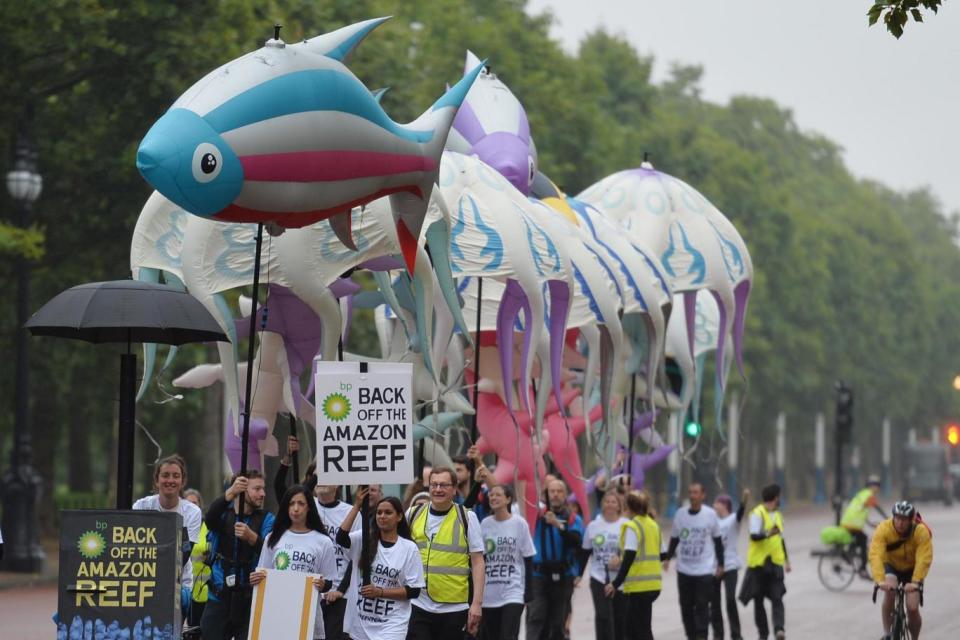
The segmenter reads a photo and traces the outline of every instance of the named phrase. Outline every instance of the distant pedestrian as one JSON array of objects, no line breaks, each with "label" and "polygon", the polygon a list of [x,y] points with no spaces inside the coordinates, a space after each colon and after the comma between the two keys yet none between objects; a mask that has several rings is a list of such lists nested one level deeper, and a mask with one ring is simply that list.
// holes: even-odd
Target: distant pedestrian
[{"label": "distant pedestrian", "polygon": [[724,573],[722,578],[716,582],[711,603],[711,622],[714,632],[714,640],[721,640],[724,636],[722,598],[725,591],[727,617],[732,640],[742,640],[736,593],[738,572],[742,565],[737,549],[740,527],[750,495],[749,489],[744,489],[736,514],[732,512],[733,501],[729,495],[721,494],[715,498],[713,506],[718,515],[724,552]]},{"label": "distant pedestrian", "polygon": [[[190,605],[187,621],[189,626],[199,626],[208,597],[208,583],[211,571],[209,555],[209,546],[207,538],[208,532],[206,523],[202,523],[197,542],[193,546],[191,554],[191,562],[193,578],[193,585],[191,591],[192,601]],[[204,507],[201,494],[195,489],[188,489],[184,491],[184,498],[197,506],[202,512]]]},{"label": "distant pedestrian", "polygon": [[702,484],[695,482],[688,488],[689,508],[678,510],[674,517],[669,548],[663,565],[664,571],[668,571],[670,559],[677,557],[678,588],[682,620],[687,640],[707,640],[710,619],[710,603],[716,580],[723,576],[724,552],[717,513],[711,508],[703,504],[705,494]]},{"label": "distant pedestrian", "polygon": [[760,640],[768,639],[769,629],[764,604],[764,598],[771,600],[772,619],[776,640],[785,639],[785,614],[783,600],[786,590],[783,573],[791,570],[783,533],[783,520],[779,510],[781,488],[773,483],[762,490],[761,498],[763,502],[752,510],[749,525],[750,538],[747,563],[748,569],[739,598],[744,605],[754,600],[754,616]]}]

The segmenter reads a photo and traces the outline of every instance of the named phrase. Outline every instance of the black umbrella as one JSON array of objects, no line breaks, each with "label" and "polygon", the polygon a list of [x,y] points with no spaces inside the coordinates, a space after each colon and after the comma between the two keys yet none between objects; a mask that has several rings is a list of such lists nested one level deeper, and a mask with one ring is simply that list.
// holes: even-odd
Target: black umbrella
[{"label": "black umbrella", "polygon": [[186,292],[166,285],[128,280],[80,284],[61,293],[48,302],[28,320],[25,326],[34,336],[50,336],[83,340],[96,343],[118,342],[127,344],[127,352],[121,355],[121,371],[119,416],[117,509],[129,509],[132,505],[135,408],[136,357],[130,348],[132,341],[178,345],[191,342],[228,341],[217,322],[200,302]]}]

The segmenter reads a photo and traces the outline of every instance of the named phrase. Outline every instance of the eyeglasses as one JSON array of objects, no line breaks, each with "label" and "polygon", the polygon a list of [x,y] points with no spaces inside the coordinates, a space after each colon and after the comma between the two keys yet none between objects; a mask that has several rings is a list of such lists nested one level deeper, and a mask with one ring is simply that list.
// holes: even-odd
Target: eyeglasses
[{"label": "eyeglasses", "polygon": [[429,486],[430,489],[439,489],[444,490],[455,486],[451,483],[430,483]]}]

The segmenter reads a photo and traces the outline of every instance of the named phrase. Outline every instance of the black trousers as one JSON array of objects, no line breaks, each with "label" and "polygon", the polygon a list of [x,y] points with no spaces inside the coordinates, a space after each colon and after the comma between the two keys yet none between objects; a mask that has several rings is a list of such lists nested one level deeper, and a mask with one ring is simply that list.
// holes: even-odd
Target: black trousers
[{"label": "black trousers", "polygon": [[406,640],[459,640],[466,636],[466,627],[468,616],[468,610],[449,613],[432,613],[414,605],[411,613]]},{"label": "black trousers", "polygon": [[591,577],[590,582],[590,589],[595,612],[595,639],[600,640],[623,640],[624,636],[626,596],[618,590],[612,598],[607,598],[604,592],[604,584]]},{"label": "black trousers", "polygon": [[625,595],[625,608],[624,640],[653,640],[652,625],[652,604],[658,597],[661,591],[650,591],[648,592],[634,593]]},{"label": "black trousers", "polygon": [[573,587],[573,579],[569,576],[562,576],[560,580],[555,582],[548,578],[533,576],[532,581],[533,600],[527,608],[526,635],[527,640],[563,640],[565,619],[569,610],[569,603]]},{"label": "black trousers", "polygon": [[510,603],[500,607],[484,608],[479,636],[483,640],[518,640],[521,618],[524,608],[524,604]]},{"label": "black trousers", "polygon": [[713,592],[716,579],[713,575],[695,576],[678,573],[678,581],[679,599],[683,624],[687,640],[706,640],[708,635],[710,608],[710,602]]},{"label": "black trousers", "polygon": [[350,638],[343,630],[347,601],[345,597],[341,597],[340,599],[332,603],[328,603],[326,600],[321,598],[321,609],[324,622],[324,627],[326,640],[347,640]]},{"label": "black trousers", "polygon": [[721,640],[724,636],[722,605],[722,592],[725,592],[727,616],[730,630],[730,637],[735,640],[741,638],[741,631],[736,596],[736,590],[738,575],[738,570],[725,571],[723,578],[715,581],[715,585],[711,602],[711,623],[715,640]]},{"label": "black trousers", "polygon": [[854,541],[853,543],[857,550],[860,561],[860,569],[868,569],[867,557],[868,551],[868,539],[866,533],[862,531],[850,531]]},{"label": "black trousers", "polygon": [[770,599],[773,626],[775,632],[785,630],[785,614],[783,599],[785,592],[783,567],[776,566],[772,571],[758,571],[756,578],[758,582],[754,600],[754,616],[759,638],[764,639],[770,635],[764,603],[764,598]]},{"label": "black trousers", "polygon": [[228,602],[211,599],[206,603],[201,620],[201,635],[204,640],[246,640],[248,632],[249,620],[249,607],[245,615],[241,612],[235,612],[235,615],[231,615],[230,606]]}]

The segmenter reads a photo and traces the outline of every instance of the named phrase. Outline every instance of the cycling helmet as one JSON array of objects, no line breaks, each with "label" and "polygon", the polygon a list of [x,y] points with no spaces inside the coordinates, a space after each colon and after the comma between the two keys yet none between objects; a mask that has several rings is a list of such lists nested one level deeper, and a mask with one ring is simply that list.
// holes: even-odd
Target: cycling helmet
[{"label": "cycling helmet", "polygon": [[900,516],[908,518],[913,518],[916,512],[914,505],[908,501],[902,500],[895,504],[892,509],[892,514],[895,516]]}]

